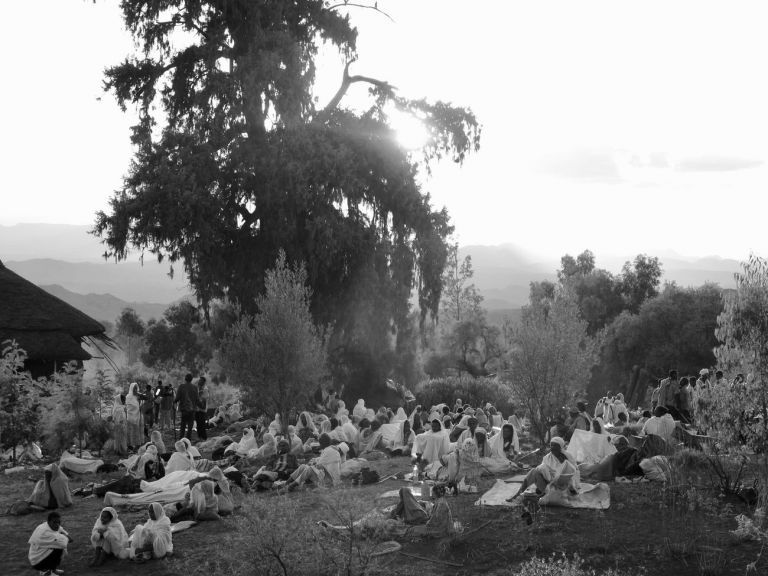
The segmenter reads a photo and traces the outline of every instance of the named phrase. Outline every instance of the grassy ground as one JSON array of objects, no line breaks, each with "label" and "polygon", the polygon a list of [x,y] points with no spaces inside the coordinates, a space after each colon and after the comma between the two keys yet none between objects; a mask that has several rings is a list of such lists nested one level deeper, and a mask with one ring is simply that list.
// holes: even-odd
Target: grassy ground
[{"label": "grassy ground", "polygon": [[[746,565],[756,559],[760,547],[755,543],[738,543],[729,531],[735,528],[734,514],[746,511],[741,504],[714,499],[710,489],[665,491],[660,484],[611,484],[611,507],[608,511],[545,509],[529,527],[520,516],[522,510],[474,506],[477,494],[447,497],[454,519],[462,522],[465,536],[431,540],[402,541],[402,552],[437,560],[442,563],[420,560],[395,553],[375,558],[368,566],[370,573],[437,575],[504,574],[535,555],[578,554],[588,566],[600,569],[618,566],[624,574],[643,566],[649,574],[664,574],[706,576],[744,574]],[[357,550],[347,539],[316,527],[318,519],[336,524],[396,501],[377,498],[381,493],[405,485],[403,481],[389,480],[379,484],[341,489],[296,492],[283,496],[259,494],[248,495],[236,517],[200,525],[174,536],[175,557],[142,565],[113,561],[98,569],[88,568],[90,531],[102,506],[101,499],[76,499],[73,508],[63,511],[63,524],[75,541],[62,567],[70,574],[151,575],[284,574],[269,550],[280,550],[288,574],[342,572],[343,556],[356,555],[355,567],[367,559],[367,551],[384,536],[369,533]],[[35,526],[44,520],[43,512],[21,517],[0,516],[0,541],[1,575],[32,574],[26,559],[28,538]],[[40,472],[0,477],[0,510],[29,495]],[[382,475],[409,469],[407,458],[371,463]],[[144,519],[146,513],[123,511],[120,517],[128,530]],[[72,489],[98,477],[92,476],[71,479]],[[757,566],[757,574],[768,574],[768,560]],[[491,486],[493,478],[482,479],[481,491]]]}]

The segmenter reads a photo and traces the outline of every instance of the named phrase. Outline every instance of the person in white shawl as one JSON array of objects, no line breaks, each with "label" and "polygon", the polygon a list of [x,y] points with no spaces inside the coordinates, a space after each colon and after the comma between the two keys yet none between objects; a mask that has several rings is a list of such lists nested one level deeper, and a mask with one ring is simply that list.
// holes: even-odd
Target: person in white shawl
[{"label": "person in white shawl", "polygon": [[349,415],[349,410],[345,408],[345,404],[342,400],[338,400],[338,407],[335,416],[337,420],[341,421],[342,417],[346,416],[347,418]]},{"label": "person in white shawl", "polygon": [[130,545],[128,535],[122,523],[119,519],[117,511],[111,507],[104,507],[101,512],[92,530],[90,541],[94,551],[94,558],[88,563],[90,567],[99,566],[110,556],[114,556],[119,559],[128,559]]},{"label": "person in white shawl", "polygon": [[138,384],[134,382],[130,384],[128,393],[126,396],[126,408],[128,435],[128,443],[129,449],[137,447],[142,443],[142,417],[140,407],[140,400],[138,394]]},{"label": "person in white shawl", "polygon": [[228,445],[225,450],[225,455],[234,452],[241,457],[247,455],[250,450],[259,448],[252,428],[245,428],[243,431],[243,436],[239,442],[234,442]]},{"label": "person in white shawl", "polygon": [[349,447],[353,448],[355,456],[360,453],[360,435],[358,429],[351,422],[347,422],[340,426],[341,434],[343,437],[341,441],[345,442]]},{"label": "person in white shawl", "polygon": [[285,489],[290,490],[294,490],[309,481],[318,486],[329,484],[335,486],[339,484],[341,480],[341,466],[342,458],[340,450],[336,446],[332,446],[330,438],[327,434],[321,434],[319,441],[322,451],[318,457],[309,461],[309,463],[300,465],[291,476],[289,481],[285,484]]},{"label": "person in white shawl", "polygon": [[449,438],[439,419],[436,418],[431,421],[431,430],[423,433],[416,436],[414,448],[417,462],[430,464],[434,462],[438,462],[442,456],[448,453],[451,449]]},{"label": "person in white shawl", "polygon": [[512,424],[507,423],[502,425],[500,432],[491,438],[489,442],[491,451],[491,458],[506,462],[512,461],[519,452],[519,442],[517,434]]},{"label": "person in white shawl", "polygon": [[171,456],[165,468],[166,475],[178,471],[188,471],[195,470],[196,466],[193,457],[189,452],[186,445],[187,444],[180,440],[175,443],[174,447],[177,450]]},{"label": "person in white shawl", "polygon": [[354,416],[356,416],[361,419],[365,417],[366,409],[365,402],[363,399],[359,399],[354,407],[352,412]]},{"label": "person in white shawl", "polygon": [[316,427],[311,415],[308,411],[304,411],[299,416],[296,426],[296,431],[298,436],[303,443],[309,442],[310,438],[315,438],[319,435]]},{"label": "person in white shawl", "polygon": [[263,442],[261,447],[255,449],[249,450],[248,455],[247,453],[248,458],[257,459],[264,459],[268,458],[276,453],[276,437],[271,433],[267,432],[262,436]]},{"label": "person in white shawl", "polygon": [[288,426],[286,439],[289,443],[290,447],[289,452],[294,455],[299,455],[303,454],[304,450],[304,446],[302,441],[299,437],[296,432],[296,427],[292,425]]},{"label": "person in white shawl", "polygon": [[28,541],[30,545],[28,556],[29,561],[34,569],[39,570],[41,574],[50,574],[55,570],[59,574],[58,568],[71,540],[67,531],[61,525],[61,515],[57,512],[50,512],[46,521],[36,527]]},{"label": "person in white shawl", "polygon": [[281,417],[279,413],[275,413],[275,417],[270,423],[268,427],[268,432],[274,436],[282,434],[282,422]]},{"label": "person in white shawl", "polygon": [[172,553],[173,549],[171,523],[162,506],[154,501],[148,508],[149,519],[143,524],[137,525],[133,533],[130,551],[130,558],[135,559],[162,558]]},{"label": "person in white shawl", "polygon": [[558,489],[568,489],[572,494],[576,494],[580,486],[580,478],[579,469],[574,457],[565,450],[565,441],[560,437],[555,436],[550,440],[550,452],[542,458],[542,463],[527,474],[517,494],[507,501],[512,501],[530,486],[535,484],[537,494],[543,495],[549,486],[554,486]]},{"label": "person in white shawl", "polygon": [[406,413],[402,407],[399,407],[396,412],[395,416],[392,420],[393,423],[397,422],[401,422],[407,420],[408,418],[407,414]]}]

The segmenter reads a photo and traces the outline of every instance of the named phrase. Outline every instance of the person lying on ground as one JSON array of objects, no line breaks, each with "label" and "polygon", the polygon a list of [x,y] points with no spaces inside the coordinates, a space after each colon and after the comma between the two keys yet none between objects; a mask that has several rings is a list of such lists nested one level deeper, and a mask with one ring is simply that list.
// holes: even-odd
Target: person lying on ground
[{"label": "person lying on ground", "polygon": [[152,502],[148,508],[148,520],[144,523],[136,526],[131,543],[130,558],[140,561],[155,558],[162,558],[173,553],[171,523],[162,506],[156,502]]},{"label": "person lying on ground", "polygon": [[326,434],[321,434],[319,441],[321,449],[320,456],[312,460],[307,464],[299,465],[295,472],[291,476],[284,488],[287,490],[293,490],[309,482],[317,486],[321,486],[326,485],[335,486],[339,484],[341,480],[341,454],[337,447],[331,445],[330,437]]},{"label": "person lying on ground", "polygon": [[449,438],[443,429],[440,420],[436,418],[431,421],[431,430],[418,435],[415,440],[416,462],[421,465],[428,464],[439,461],[442,456],[450,452],[451,448]]},{"label": "person lying on ground", "polygon": [[128,535],[114,508],[110,507],[104,507],[101,512],[92,530],[90,541],[94,551],[94,556],[89,563],[90,567],[100,566],[111,556],[120,559],[128,558],[130,545]]},{"label": "person lying on ground", "polygon": [[634,448],[630,447],[626,436],[613,436],[612,443],[618,452],[605,456],[600,462],[593,464],[583,464],[579,465],[580,477],[589,479],[596,482],[603,482],[612,481],[618,476],[632,476],[643,475],[643,472],[639,465],[641,459],[638,451]]},{"label": "person lying on ground", "polygon": [[253,479],[252,488],[258,491],[269,490],[276,481],[288,481],[298,467],[296,458],[289,450],[289,443],[284,439],[277,443],[277,453],[271,457],[269,461],[257,471]]},{"label": "person lying on ground", "polygon": [[159,456],[155,445],[149,444],[133,466],[128,469],[123,477],[101,485],[94,487],[93,493],[99,497],[105,496],[107,492],[113,492],[119,494],[132,494],[140,491],[141,481],[151,482],[165,477],[165,469],[162,460]]},{"label": "person lying on ground", "polygon": [[33,568],[39,571],[40,576],[49,576],[53,574],[63,574],[63,570],[59,570],[59,566],[69,543],[74,542],[67,532],[61,525],[61,515],[57,512],[52,512],[48,514],[47,520],[36,527],[28,542],[30,546],[28,554],[29,561]]},{"label": "person lying on ground", "polygon": [[580,484],[578,467],[575,458],[565,450],[565,441],[560,437],[553,437],[550,443],[550,452],[544,456],[541,464],[528,472],[517,494],[506,501],[512,501],[530,486],[535,484],[537,495],[542,496],[546,491],[548,486],[556,483],[559,488],[561,475],[568,479],[568,488],[573,494],[577,493]]},{"label": "person lying on ground", "polygon": [[68,479],[56,463],[48,464],[44,469],[44,477],[37,482],[28,501],[32,506],[41,509],[55,509],[61,507],[69,507],[73,503],[69,487]]}]

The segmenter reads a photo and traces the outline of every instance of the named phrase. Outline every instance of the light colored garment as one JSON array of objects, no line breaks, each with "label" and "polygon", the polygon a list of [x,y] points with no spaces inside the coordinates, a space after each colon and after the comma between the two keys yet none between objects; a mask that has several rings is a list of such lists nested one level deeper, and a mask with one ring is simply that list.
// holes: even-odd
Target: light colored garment
[{"label": "light colored garment", "polygon": [[69,541],[67,532],[61,527],[56,531],[52,530],[46,521],[36,527],[28,541],[30,545],[28,556],[29,562],[33,566],[43,561],[53,550],[58,549],[67,550],[67,546]]},{"label": "light colored garment", "polygon": [[129,473],[135,478],[141,480],[146,480],[146,464],[150,462],[159,463],[159,456],[157,451],[157,447],[153,444],[149,444],[145,448],[144,452],[140,456],[133,467],[129,469]]},{"label": "light colored garment", "polygon": [[318,458],[314,460],[314,467],[323,469],[331,483],[334,486],[340,483],[341,477],[341,473],[340,469],[342,460],[341,455],[338,449],[332,446],[330,446],[322,451]]},{"label": "light colored garment", "polygon": [[192,480],[201,476],[201,473],[195,470],[187,471],[175,471],[167,474],[162,478],[151,482],[141,481],[141,491],[151,493],[166,490],[170,488],[174,488],[180,485],[185,484]]},{"label": "light colored garment", "polygon": [[359,399],[353,409],[353,415],[361,419],[365,417],[366,409],[365,402],[363,399]]},{"label": "light colored garment", "polygon": [[142,443],[143,434],[141,429],[142,421],[139,398],[136,394],[138,391],[138,384],[134,382],[130,384],[125,404],[127,420],[128,436],[128,446],[137,446]]},{"label": "light colored garment", "polygon": [[162,558],[173,551],[171,523],[161,505],[157,503],[152,503],[151,506],[156,520],[149,519],[143,524],[137,525],[132,535],[130,557],[135,558],[137,550],[148,546],[152,546],[152,554],[154,558]]},{"label": "light colored garment", "polygon": [[103,524],[101,520],[101,513],[97,519],[92,531],[90,540],[93,548],[100,548],[105,552],[113,555],[121,559],[127,558],[129,554],[129,540],[128,535],[122,523],[119,519],[117,511],[111,507],[104,507],[102,513],[106,511],[110,513],[112,518],[107,524]]},{"label": "light colored garment", "polygon": [[46,466],[44,470],[50,472],[51,476],[50,483],[45,477],[37,482],[29,499],[29,503],[48,509],[51,495],[55,498],[58,507],[68,507],[72,505],[72,499],[67,478],[60,469],[57,464],[53,463]]},{"label": "light colored garment", "polygon": [[276,413],[273,421],[269,423],[268,430],[269,434],[274,436],[282,434],[282,423],[281,419],[280,414]]},{"label": "light colored garment", "polygon": [[215,482],[219,489],[218,500],[218,510],[219,514],[227,515],[233,513],[235,506],[234,498],[230,488],[230,484],[223,472],[219,467],[215,467],[206,475]]},{"label": "light colored garment", "polygon": [[402,407],[398,407],[397,411],[393,420],[393,422],[400,422],[404,421],[408,418],[406,413]]},{"label": "light colored garment", "polygon": [[247,455],[250,458],[260,458],[264,459],[276,454],[276,443],[275,436],[271,433],[268,432],[263,435],[263,445],[258,448],[250,450]]},{"label": "light colored garment", "polygon": [[[507,423],[502,426],[499,432],[489,439],[490,453],[490,457],[496,459],[509,461],[509,459],[519,452],[519,442],[517,433],[512,424]],[[505,442],[503,432],[505,427],[511,428],[512,432],[512,439]]]},{"label": "light colored garment", "polygon": [[672,445],[673,443],[673,434],[676,427],[676,423],[671,415],[667,413],[660,417],[652,416],[644,425],[642,431],[644,435],[652,434],[663,438],[667,444]]},{"label": "light colored garment", "polygon": [[255,434],[252,428],[245,428],[243,431],[243,436],[239,442],[229,444],[225,450],[225,454],[233,452],[241,456],[247,455],[250,450],[258,449],[258,445],[255,436]]},{"label": "light colored garment", "polygon": [[577,463],[582,463],[595,464],[603,460],[606,456],[616,453],[616,449],[606,435],[586,431],[579,429],[575,429],[568,446],[568,452],[573,455]]},{"label": "light colored garment", "polygon": [[194,518],[197,520],[213,520],[218,519],[219,503],[218,497],[214,493],[214,483],[208,479],[195,484],[191,489],[190,500],[190,504],[194,512]]},{"label": "light colored garment", "polygon": [[450,451],[450,442],[448,436],[443,430],[436,432],[430,430],[416,436],[416,453],[421,455],[423,460],[429,463],[440,461],[440,457],[446,454]]},{"label": "light colored garment", "polygon": [[[305,429],[309,432],[310,435],[317,437],[318,433],[317,429],[311,415],[308,411],[303,411],[300,415],[297,421],[296,428],[297,433]],[[306,422],[306,424],[302,423],[302,416]]]},{"label": "light colored garment", "polygon": [[300,438],[297,436],[296,431],[294,426],[289,426],[287,439],[290,444],[289,452],[294,455],[299,455],[303,454],[304,450],[303,444]]},{"label": "light colored garment", "polygon": [[165,444],[162,437],[162,433],[158,430],[151,431],[150,440],[156,447],[159,454],[163,454],[167,452]]},{"label": "light colored garment", "polygon": [[556,483],[562,476],[568,478],[568,486],[578,491],[580,484],[580,476],[578,467],[574,457],[568,452],[563,449],[562,453],[565,457],[564,461],[560,462],[551,452],[544,456],[540,465],[536,467],[548,484]]},{"label": "light colored garment", "polygon": [[356,454],[359,453],[360,447],[360,435],[358,430],[352,423],[348,422],[339,427],[341,431],[343,437],[342,441],[346,442],[350,446],[354,448]]},{"label": "light colored garment", "polygon": [[176,451],[171,456],[165,468],[166,474],[168,474],[179,471],[185,471],[196,470],[196,466],[193,457],[189,452],[187,446],[183,441],[179,440],[175,444]]},{"label": "light colored garment", "polygon": [[116,454],[121,455],[127,454],[128,439],[127,432],[127,423],[126,406],[121,402],[120,393],[115,398],[112,413],[112,437],[114,445],[114,450]]},{"label": "light colored garment", "polygon": [[63,469],[80,474],[95,473],[100,466],[104,464],[103,460],[97,459],[93,459],[79,458],[67,451],[64,451],[59,462],[59,466]]},{"label": "light colored garment", "polygon": [[143,492],[124,495],[112,492],[107,492],[103,502],[105,506],[138,505],[149,504],[155,502],[163,504],[170,504],[183,501],[190,490],[188,485],[184,484],[176,484],[163,490],[151,492]]}]

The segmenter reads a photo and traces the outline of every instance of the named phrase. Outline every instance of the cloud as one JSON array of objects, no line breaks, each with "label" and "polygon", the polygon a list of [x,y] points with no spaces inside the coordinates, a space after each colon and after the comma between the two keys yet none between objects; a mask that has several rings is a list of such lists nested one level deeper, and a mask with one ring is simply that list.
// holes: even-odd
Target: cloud
[{"label": "cloud", "polygon": [[582,181],[586,180],[608,182],[617,182],[621,180],[618,167],[611,152],[578,149],[572,151],[548,155],[540,159],[536,166],[538,172],[561,178]]},{"label": "cloud", "polygon": [[755,168],[765,163],[761,160],[757,160],[745,158],[721,156],[699,156],[681,159],[677,164],[675,170],[682,172],[722,172],[742,170]]}]

